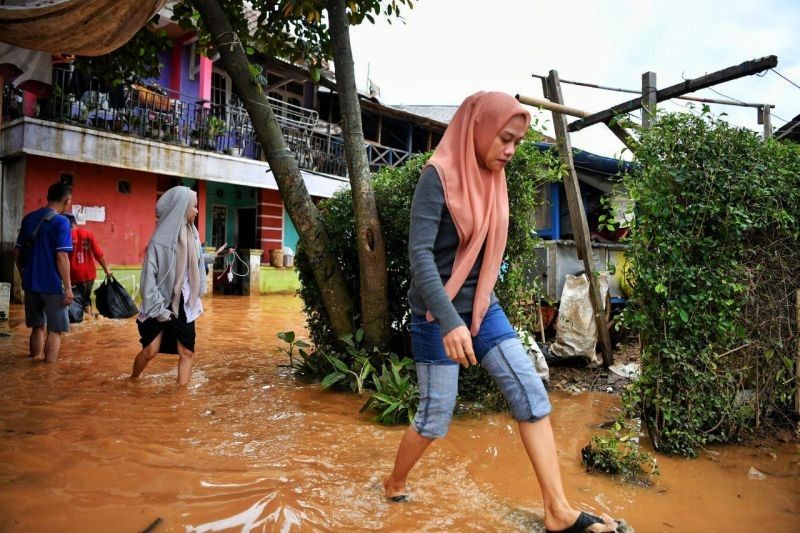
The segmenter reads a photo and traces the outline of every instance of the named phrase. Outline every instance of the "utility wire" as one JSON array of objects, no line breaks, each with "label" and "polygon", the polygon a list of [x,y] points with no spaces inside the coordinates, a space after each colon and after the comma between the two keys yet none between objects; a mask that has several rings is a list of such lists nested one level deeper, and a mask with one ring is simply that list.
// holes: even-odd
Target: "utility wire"
[{"label": "utility wire", "polygon": [[800,85],[799,85],[773,68],[774,69],[769,69],[773,72],[791,84],[799,89],[800,89]]},{"label": "utility wire", "polygon": [[[704,98],[690,94],[686,94],[675,98],[683,100],[696,101],[707,103],[712,103],[726,105],[760,108],[765,104],[748,103],[733,99],[726,101]],[[569,84],[604,90],[641,95],[641,90],[635,90],[601,85],[585,82],[575,81],[560,79],[561,83]],[[532,76],[541,79],[545,79],[548,77],[537,74],[532,74]]]},{"label": "utility wire", "polygon": [[[707,89],[725,98],[728,98],[735,101],[740,101],[732,97],[726,95],[710,87],[707,88]],[[769,114],[772,115],[770,116],[776,118],[786,123],[790,122],[789,121],[777,115],[773,112]]]}]

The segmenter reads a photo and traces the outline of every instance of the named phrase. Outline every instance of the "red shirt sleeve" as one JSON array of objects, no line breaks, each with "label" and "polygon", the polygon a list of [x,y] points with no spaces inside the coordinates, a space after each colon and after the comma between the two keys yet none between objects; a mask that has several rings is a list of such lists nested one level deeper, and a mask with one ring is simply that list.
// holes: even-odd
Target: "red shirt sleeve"
[{"label": "red shirt sleeve", "polygon": [[88,235],[91,245],[92,252],[95,258],[100,258],[104,256],[104,254],[102,250],[97,243],[96,239],[92,233]]}]

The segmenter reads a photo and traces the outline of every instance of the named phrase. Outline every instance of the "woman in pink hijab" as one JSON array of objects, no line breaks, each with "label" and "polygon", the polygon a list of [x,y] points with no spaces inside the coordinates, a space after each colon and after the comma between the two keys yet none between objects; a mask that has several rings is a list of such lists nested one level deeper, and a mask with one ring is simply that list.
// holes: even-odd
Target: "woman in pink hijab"
[{"label": "woman in pink hijab", "polygon": [[492,376],[508,402],[513,416],[518,422],[520,435],[539,481],[544,503],[546,531],[615,531],[617,525],[608,515],[602,518],[576,511],[568,502],[563,489],[552,428],[549,419],[551,408],[544,386],[492,291],[499,273],[507,238],[509,214],[505,167],[529,129],[530,115],[513,97],[499,92],[479,92],[468,97],[460,106],[433,155],[422,172],[412,202],[409,238],[409,255],[412,278],[408,297],[412,313],[411,325],[412,351],[418,374],[421,401],[415,419],[402,438],[391,475],[383,482],[385,496],[393,501],[405,501],[408,474],[430,444],[447,433],[457,395],[459,366],[482,365]]}]

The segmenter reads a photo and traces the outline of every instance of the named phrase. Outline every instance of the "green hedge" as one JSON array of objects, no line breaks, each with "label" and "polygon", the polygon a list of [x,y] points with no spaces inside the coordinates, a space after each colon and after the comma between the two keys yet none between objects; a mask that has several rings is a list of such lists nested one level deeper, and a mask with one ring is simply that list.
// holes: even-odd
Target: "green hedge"
[{"label": "green hedge", "polygon": [[624,397],[629,410],[640,410],[656,450],[691,456],[705,443],[734,441],[743,429],[760,423],[764,415],[788,410],[788,402],[797,383],[792,375],[793,309],[792,295],[800,277],[798,233],[800,226],[800,160],[797,147],[762,141],[756,134],[715,119],[704,114],[660,114],[653,128],[642,135],[637,170],[624,178],[635,207],[630,243],[628,275],[634,290],[624,318],[627,325],[641,331],[643,376]]}]

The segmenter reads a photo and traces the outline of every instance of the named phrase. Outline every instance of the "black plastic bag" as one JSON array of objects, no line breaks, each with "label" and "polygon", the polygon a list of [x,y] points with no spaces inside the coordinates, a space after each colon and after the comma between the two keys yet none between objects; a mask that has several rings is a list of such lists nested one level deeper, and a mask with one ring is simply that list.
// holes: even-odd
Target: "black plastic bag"
[{"label": "black plastic bag", "polygon": [[81,323],[84,319],[84,303],[83,296],[80,292],[76,292],[73,299],[72,303],[68,307],[68,315],[69,323]]},{"label": "black plastic bag", "polygon": [[138,314],[138,309],[133,300],[122,285],[112,277],[106,277],[106,278],[94,292],[96,300],[95,305],[99,313],[107,318],[118,319],[130,318]]}]

